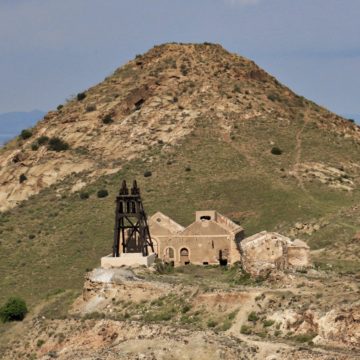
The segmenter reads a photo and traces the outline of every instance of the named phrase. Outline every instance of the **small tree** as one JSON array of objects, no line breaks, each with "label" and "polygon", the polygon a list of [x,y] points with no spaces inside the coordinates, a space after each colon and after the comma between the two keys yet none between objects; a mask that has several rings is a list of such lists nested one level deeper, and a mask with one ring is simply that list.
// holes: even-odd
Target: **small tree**
[{"label": "small tree", "polygon": [[84,191],[83,191],[79,194],[80,199],[83,199],[84,200],[89,198],[89,193]]},{"label": "small tree", "polygon": [[20,184],[27,180],[27,179],[26,175],[22,173],[19,177],[19,182]]},{"label": "small tree", "polygon": [[108,191],[106,189],[102,189],[97,192],[97,197],[100,198],[104,198],[108,196]]},{"label": "small tree", "polygon": [[85,110],[87,111],[85,112],[92,112],[97,110],[95,109],[97,109],[95,104],[90,104],[88,105],[87,105]]},{"label": "small tree", "polygon": [[49,138],[50,137],[44,135],[40,136],[37,140],[37,142],[41,147],[41,145],[45,145],[49,140]]},{"label": "small tree", "polygon": [[105,116],[102,120],[103,123],[105,124],[109,124],[113,122],[112,116],[109,114]]},{"label": "small tree", "polygon": [[80,101],[81,101],[86,98],[86,93],[84,92],[80,92],[82,93],[78,93],[77,96],[77,100]]},{"label": "small tree", "polygon": [[31,137],[32,136],[32,132],[30,130],[26,129],[25,129],[21,131],[20,137],[24,140],[25,140]]},{"label": "small tree", "polygon": [[27,313],[28,311],[26,304],[24,300],[18,297],[12,297],[8,299],[8,300],[0,309],[0,318],[2,322],[18,321],[22,321]]},{"label": "small tree", "polygon": [[281,155],[283,151],[279,148],[278,147],[274,147],[271,149],[271,153],[274,155]]}]

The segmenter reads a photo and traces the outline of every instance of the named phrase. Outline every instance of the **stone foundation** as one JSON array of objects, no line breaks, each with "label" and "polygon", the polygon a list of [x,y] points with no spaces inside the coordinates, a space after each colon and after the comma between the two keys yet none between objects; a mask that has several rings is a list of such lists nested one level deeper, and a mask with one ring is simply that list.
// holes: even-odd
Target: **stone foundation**
[{"label": "stone foundation", "polygon": [[155,254],[151,254],[147,256],[143,256],[141,253],[123,253],[118,257],[114,257],[111,255],[106,256],[101,258],[101,267],[105,269],[122,267],[123,266],[131,266],[129,267],[141,266],[143,265],[147,267],[151,266],[154,263],[156,256]]}]

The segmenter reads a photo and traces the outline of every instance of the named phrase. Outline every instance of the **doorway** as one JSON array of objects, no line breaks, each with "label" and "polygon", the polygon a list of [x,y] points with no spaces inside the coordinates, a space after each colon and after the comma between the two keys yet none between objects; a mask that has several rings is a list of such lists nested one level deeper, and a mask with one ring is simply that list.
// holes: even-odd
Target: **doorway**
[{"label": "doorway", "polygon": [[186,248],[182,248],[180,251],[180,261],[181,265],[186,265],[190,264],[189,254],[189,250]]}]

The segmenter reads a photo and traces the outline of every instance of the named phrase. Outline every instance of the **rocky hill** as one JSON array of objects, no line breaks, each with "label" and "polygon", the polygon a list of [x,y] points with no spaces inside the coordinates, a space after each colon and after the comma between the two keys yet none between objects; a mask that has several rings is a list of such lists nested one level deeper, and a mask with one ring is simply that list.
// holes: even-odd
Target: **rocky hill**
[{"label": "rocky hill", "polygon": [[155,47],[117,70],[101,83],[83,92],[48,114],[34,127],[0,149],[0,257],[0,302],[14,294],[24,297],[31,307],[65,291],[72,300],[81,291],[84,272],[98,265],[100,257],[111,251],[114,207],[114,200],[122,179],[138,179],[148,214],[159,210],[186,225],[192,220],[194,210],[214,208],[242,225],[248,235],[264,230],[276,231],[305,240],[313,250],[313,257],[318,267],[355,276],[359,275],[360,227],[359,187],[360,127],[295,94],[251,61],[211,44],[167,44]]},{"label": "rocky hill", "polygon": [[[15,206],[21,201],[49,186],[59,182],[73,173],[82,173],[85,184],[101,175],[117,172],[125,162],[135,158],[143,158],[151,149],[158,148],[165,152],[199,127],[210,129],[217,133],[217,138],[230,146],[244,158],[244,168],[269,159],[272,144],[281,147],[284,152],[283,159],[278,162],[297,179],[302,187],[302,173],[309,173],[307,177],[318,179],[332,186],[351,190],[353,185],[344,172],[328,170],[327,166],[344,167],[352,173],[355,161],[351,156],[335,158],[320,144],[314,143],[322,136],[329,137],[327,146],[338,152],[337,148],[349,142],[357,144],[360,138],[360,131],[358,126],[323,109],[295,94],[249,60],[225,51],[220,45],[187,45],[169,44],[155,47],[143,56],[138,56],[99,84],[78,95],[56,111],[50,112],[32,129],[32,136],[14,141],[2,150],[0,160],[1,207],[3,211]],[[69,145],[69,151],[58,152],[49,150],[44,141],[44,137],[59,137]],[[301,154],[302,141],[310,153]],[[19,182],[21,174],[26,175],[26,181]],[[320,157],[312,154],[318,150]],[[312,141],[310,150],[307,141]],[[317,164],[325,159],[325,164]]]}]

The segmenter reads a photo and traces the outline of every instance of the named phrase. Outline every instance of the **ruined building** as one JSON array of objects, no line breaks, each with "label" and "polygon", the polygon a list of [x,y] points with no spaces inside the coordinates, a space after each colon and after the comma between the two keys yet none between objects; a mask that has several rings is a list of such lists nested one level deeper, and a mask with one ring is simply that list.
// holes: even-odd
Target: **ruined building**
[{"label": "ruined building", "polygon": [[223,215],[213,210],[195,212],[195,221],[188,226],[184,227],[159,211],[148,219],[144,210],[139,189],[135,180],[130,190],[124,181],[116,199],[115,222],[113,250],[112,254],[102,258],[101,263],[104,268],[113,267],[139,265],[149,266],[154,262],[156,257],[169,264],[176,266],[191,264],[200,265],[226,265],[241,262],[245,271],[254,275],[258,275],[273,269],[281,270],[307,267],[310,263],[309,248],[303,241],[299,240],[292,241],[283,235],[264,231],[246,238],[242,227]]},{"label": "ruined building", "polygon": [[195,216],[195,221],[185,228],[160,212],[155,213],[149,220],[149,226],[155,251],[160,259],[175,266],[190,264],[203,265],[218,264],[223,265],[241,262],[245,270],[254,275],[258,275],[268,270],[275,269],[283,270],[291,268],[303,268],[310,264],[309,247],[302,240],[291,241],[288,237],[275,233],[271,233],[264,231],[249,237],[245,238],[244,229],[225,216],[215,211],[196,211]]},{"label": "ruined building", "polygon": [[226,217],[215,211],[197,211],[195,215],[195,221],[185,228],[160,212],[155,213],[149,220],[149,225],[155,250],[160,258],[176,266],[181,265],[185,265],[190,263],[199,265],[218,264],[232,264],[241,260],[240,251],[240,243],[244,236],[244,229]]}]

